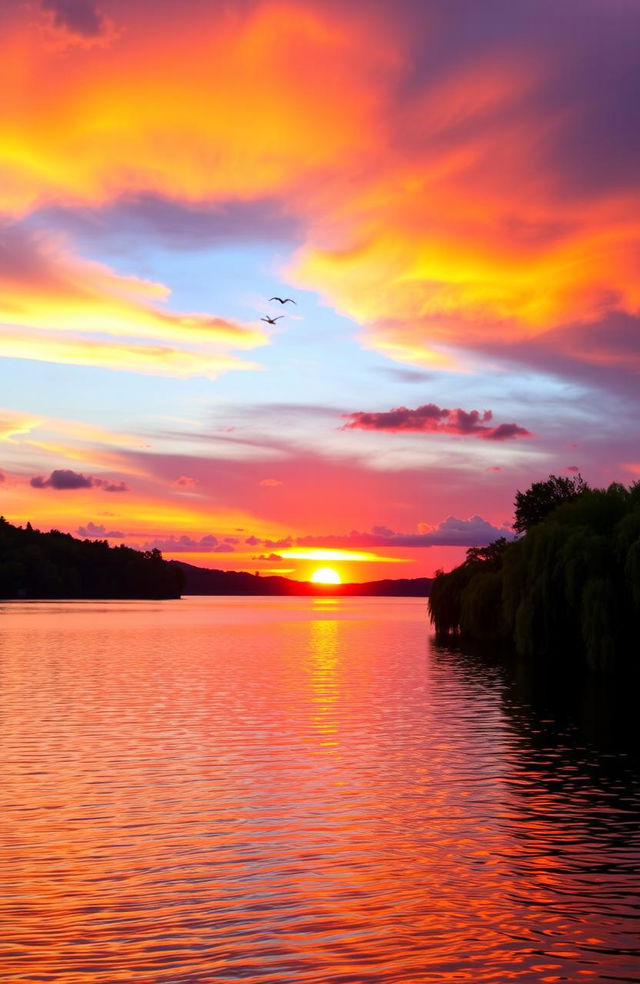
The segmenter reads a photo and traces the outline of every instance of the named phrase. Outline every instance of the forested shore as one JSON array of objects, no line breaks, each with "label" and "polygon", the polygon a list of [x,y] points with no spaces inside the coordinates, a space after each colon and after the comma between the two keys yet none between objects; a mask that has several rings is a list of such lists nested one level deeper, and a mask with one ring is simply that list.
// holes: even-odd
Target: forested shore
[{"label": "forested shore", "polygon": [[29,523],[25,528],[12,525],[0,516],[0,599],[63,599],[155,599],[180,598],[184,578],[181,571],[163,560],[159,550],[140,551],[124,546],[110,547],[106,540],[81,540],[56,530],[45,533],[33,529]]},{"label": "forested shore", "polygon": [[470,548],[465,561],[448,573],[438,572],[431,587],[429,610],[438,638],[458,637],[513,646],[519,655],[560,665],[580,661],[597,670],[636,669],[638,662],[637,626],[640,613],[640,481],[628,487],[615,483],[604,489],[591,489],[580,479],[551,477],[545,482],[535,483],[526,493],[516,493],[514,530],[520,535],[513,541],[503,538],[483,548]]}]

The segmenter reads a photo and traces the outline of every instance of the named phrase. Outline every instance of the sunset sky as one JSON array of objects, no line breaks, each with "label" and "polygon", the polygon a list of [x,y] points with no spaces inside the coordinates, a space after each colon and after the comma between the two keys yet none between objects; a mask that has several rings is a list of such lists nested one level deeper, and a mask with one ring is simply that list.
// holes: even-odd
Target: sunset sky
[{"label": "sunset sky", "polygon": [[[2,369],[0,403],[0,511],[11,522],[144,547],[203,566],[307,577],[322,563],[349,580],[428,575],[461,561],[467,546],[487,543],[511,529],[514,491],[554,474],[581,474],[593,486],[640,479],[640,6],[637,0],[292,0],[285,2],[233,0],[0,0],[3,54],[0,60],[0,305]],[[282,307],[271,295],[296,299]],[[286,316],[270,327],[261,318]]]}]

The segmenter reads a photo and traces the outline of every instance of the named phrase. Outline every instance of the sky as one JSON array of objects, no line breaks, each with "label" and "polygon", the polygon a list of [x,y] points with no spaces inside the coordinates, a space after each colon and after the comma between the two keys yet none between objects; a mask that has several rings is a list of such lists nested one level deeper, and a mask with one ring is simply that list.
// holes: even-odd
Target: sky
[{"label": "sky", "polygon": [[344,580],[429,576],[463,560],[466,548],[512,533],[514,493],[550,475],[581,475],[594,486],[639,480],[640,336],[640,27],[638,0],[374,0],[347,3],[330,0],[0,0],[0,357],[0,511],[11,522],[150,549],[200,566],[309,577],[319,565],[333,567]]}]

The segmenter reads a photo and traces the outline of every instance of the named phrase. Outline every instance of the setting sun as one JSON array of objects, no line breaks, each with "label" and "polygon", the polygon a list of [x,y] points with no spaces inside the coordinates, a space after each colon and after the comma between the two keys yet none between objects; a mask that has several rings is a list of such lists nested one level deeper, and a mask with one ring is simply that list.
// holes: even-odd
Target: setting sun
[{"label": "setting sun", "polygon": [[341,584],[341,577],[337,571],[328,567],[323,567],[317,569],[312,575],[310,579],[312,583],[331,584]]}]

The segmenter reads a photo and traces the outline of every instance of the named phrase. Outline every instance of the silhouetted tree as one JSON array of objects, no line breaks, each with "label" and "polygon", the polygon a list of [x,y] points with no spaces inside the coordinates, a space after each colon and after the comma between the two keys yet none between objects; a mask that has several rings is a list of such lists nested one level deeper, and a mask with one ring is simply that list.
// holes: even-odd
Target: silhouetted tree
[{"label": "silhouetted tree", "polygon": [[[511,543],[499,540],[485,548],[471,548],[464,563],[446,574],[439,572],[432,586],[429,608],[437,635],[458,634],[489,641],[499,639],[511,640],[519,653],[526,657],[567,663],[576,657],[584,659],[592,668],[603,669],[640,663],[636,646],[630,646],[628,640],[635,637],[640,611],[640,482],[627,488],[615,482],[606,489],[589,489],[581,480],[558,486],[553,475],[546,491],[569,494],[564,503],[556,503],[543,517],[530,524],[524,536]],[[538,496],[537,504],[550,500]]]},{"label": "silhouetted tree", "polygon": [[518,533],[525,533],[542,520],[552,511],[559,506],[574,500],[589,488],[580,475],[573,478],[551,475],[547,480],[534,483],[526,492],[517,491],[515,498],[515,521],[512,528]]},{"label": "silhouetted tree", "polygon": [[506,537],[502,537],[483,547],[471,547],[466,550],[466,563],[472,563],[478,561],[487,561],[496,566],[500,565],[505,550],[509,542]]}]

